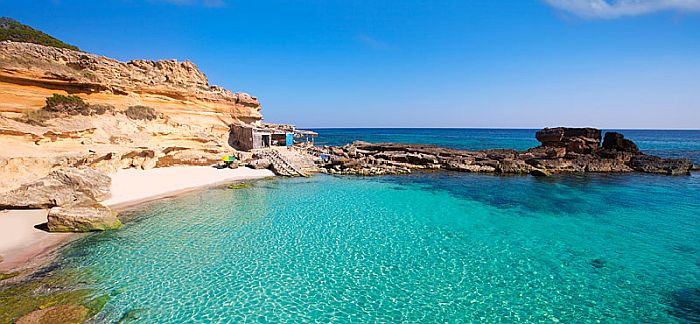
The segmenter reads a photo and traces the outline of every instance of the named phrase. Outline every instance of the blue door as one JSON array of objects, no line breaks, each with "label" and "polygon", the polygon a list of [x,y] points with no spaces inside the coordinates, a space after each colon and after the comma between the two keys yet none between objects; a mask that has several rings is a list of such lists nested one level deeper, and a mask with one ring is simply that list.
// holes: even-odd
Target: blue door
[{"label": "blue door", "polygon": [[293,134],[289,133],[287,133],[286,136],[286,146],[292,146],[293,144]]}]

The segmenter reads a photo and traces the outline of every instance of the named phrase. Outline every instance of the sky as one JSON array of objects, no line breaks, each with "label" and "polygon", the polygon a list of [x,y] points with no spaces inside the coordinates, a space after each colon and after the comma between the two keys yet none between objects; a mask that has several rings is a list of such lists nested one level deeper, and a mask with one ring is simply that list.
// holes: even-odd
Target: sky
[{"label": "sky", "polygon": [[259,97],[266,122],[294,123],[301,127],[434,127],[535,128],[550,126],[587,126],[603,128],[700,128],[700,0],[410,0],[396,1],[366,0],[253,1],[233,0],[112,0],[90,1],[58,0],[0,0],[0,16],[9,16],[90,52],[122,60],[139,59],[190,59],[208,76],[210,83]]}]

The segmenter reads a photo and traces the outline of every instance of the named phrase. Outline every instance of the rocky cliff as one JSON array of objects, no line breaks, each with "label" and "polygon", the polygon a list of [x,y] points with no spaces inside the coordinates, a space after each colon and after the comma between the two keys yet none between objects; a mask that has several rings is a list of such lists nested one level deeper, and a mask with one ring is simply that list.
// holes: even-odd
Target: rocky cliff
[{"label": "rocky cliff", "polygon": [[0,113],[10,117],[28,110],[35,110],[43,107],[45,98],[55,93],[77,95],[95,104],[109,104],[118,109],[136,105],[148,106],[168,115],[176,121],[226,125],[219,122],[220,118],[230,122],[233,117],[245,122],[261,120],[260,105],[256,98],[244,93],[235,93],[217,86],[210,86],[205,75],[190,61],[179,62],[174,60],[153,61],[137,60],[123,62],[100,56],[77,51],[34,44],[5,41],[0,43]]},{"label": "rocky cliff", "polygon": [[[129,167],[148,168],[180,164],[197,165],[210,164],[233,150],[227,144],[229,125],[233,123],[253,123],[262,119],[258,99],[245,93],[234,93],[220,87],[209,85],[207,78],[192,62],[134,60],[123,62],[83,52],[34,44],[6,41],[0,43],[0,151],[0,192],[11,190],[20,184],[43,177],[58,167],[87,165],[107,172]],[[49,111],[47,98],[56,94],[70,102]],[[78,104],[73,111],[62,111],[66,104]]]}]

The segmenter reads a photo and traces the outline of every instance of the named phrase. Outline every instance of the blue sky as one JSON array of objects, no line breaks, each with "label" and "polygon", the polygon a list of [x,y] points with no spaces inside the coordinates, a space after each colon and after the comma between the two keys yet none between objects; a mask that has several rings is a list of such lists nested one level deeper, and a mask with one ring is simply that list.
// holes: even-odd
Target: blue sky
[{"label": "blue sky", "polygon": [[120,59],[189,59],[196,63],[212,83],[254,95],[260,98],[267,121],[294,123],[303,127],[498,127],[591,126],[605,128],[700,128],[700,0],[534,0],[512,1],[488,0],[458,1],[448,0],[360,1],[338,0],[291,1],[178,0],[26,1],[0,0],[0,15],[13,17],[90,52]]}]

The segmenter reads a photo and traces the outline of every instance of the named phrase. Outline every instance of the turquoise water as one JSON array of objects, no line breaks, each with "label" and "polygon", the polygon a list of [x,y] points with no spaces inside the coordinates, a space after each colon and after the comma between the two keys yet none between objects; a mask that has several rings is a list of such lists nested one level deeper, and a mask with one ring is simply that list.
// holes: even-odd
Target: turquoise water
[{"label": "turquoise water", "polygon": [[[329,128],[327,129],[317,129],[319,136],[316,142],[320,145],[342,145],[357,140],[372,142],[390,142],[430,144],[459,149],[479,150],[497,148],[506,148],[523,150],[540,145],[535,138],[536,129],[469,129],[451,128],[443,129],[429,128],[425,129],[415,128]],[[673,158],[690,158],[696,164],[700,164],[700,130],[611,130],[623,133],[628,138],[634,141],[644,153]]]},{"label": "turquoise water", "polygon": [[317,176],[311,178],[264,180],[242,190],[212,189],[150,204],[125,216],[132,218],[122,230],[91,235],[66,248],[57,269],[81,269],[98,278],[99,285],[85,284],[113,297],[96,321],[112,323],[128,316],[138,322],[331,322],[544,322],[680,322],[699,318],[696,289],[700,287],[700,175],[672,177],[649,175],[570,175],[539,178],[527,176],[509,177],[456,173],[425,173],[406,176],[368,178]]}]

